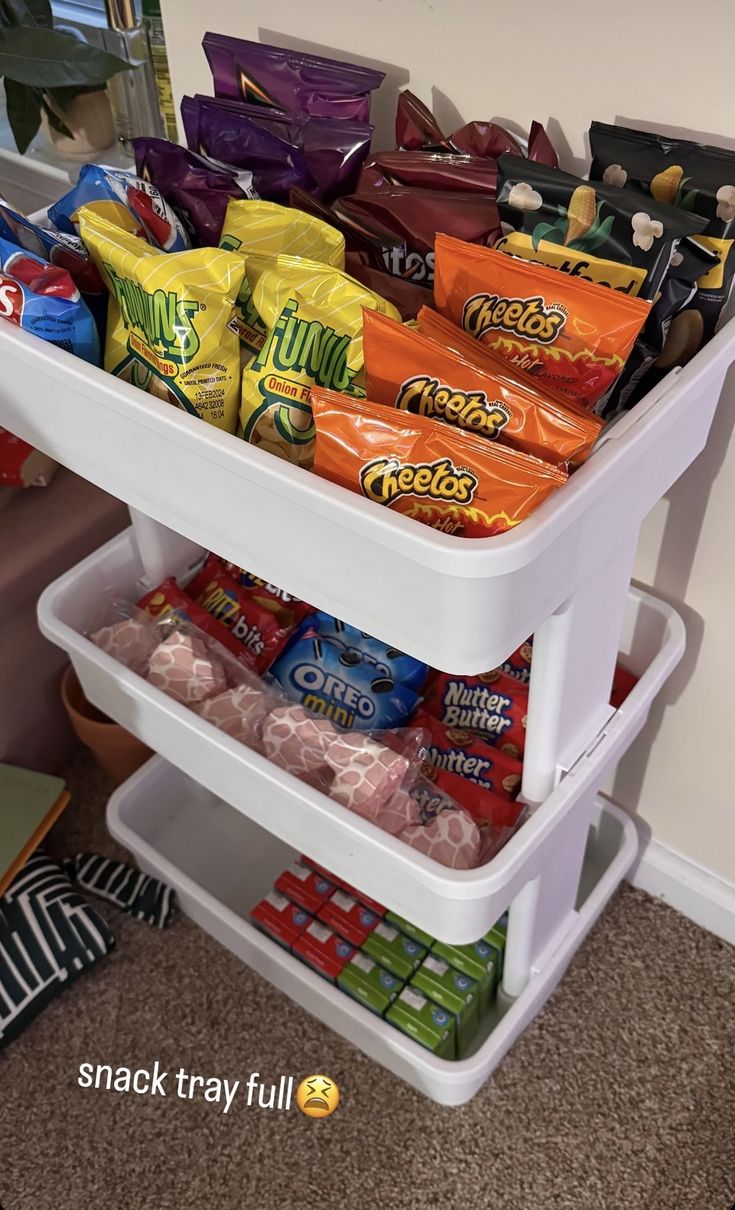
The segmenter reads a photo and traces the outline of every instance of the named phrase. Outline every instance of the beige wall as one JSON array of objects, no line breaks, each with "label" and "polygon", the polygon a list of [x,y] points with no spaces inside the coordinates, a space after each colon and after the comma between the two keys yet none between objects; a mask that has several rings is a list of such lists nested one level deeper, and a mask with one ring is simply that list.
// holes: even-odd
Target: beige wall
[{"label": "beige wall", "polygon": [[[233,0],[162,0],[175,93],[211,91],[211,81],[200,43],[206,29],[353,58],[385,69],[388,76],[375,105],[376,146],[391,146],[396,87],[407,82],[448,128],[474,118],[498,118],[525,131],[533,118],[547,122],[568,167],[583,166],[585,153],[584,132],[591,117],[672,131],[683,128],[735,148],[735,92],[732,55],[735,44],[735,6],[731,0],[648,0],[563,0],[554,7],[545,0],[529,0],[516,7],[477,0],[269,0],[267,5]],[[727,780],[735,738],[735,668],[731,597],[735,590],[735,562],[731,529],[735,519],[735,374],[704,453],[644,524],[635,574],[681,607],[688,626],[689,648],[682,665],[655,707],[650,725],[618,769],[613,793],[622,802],[641,811],[657,838],[735,882],[735,797]]]}]

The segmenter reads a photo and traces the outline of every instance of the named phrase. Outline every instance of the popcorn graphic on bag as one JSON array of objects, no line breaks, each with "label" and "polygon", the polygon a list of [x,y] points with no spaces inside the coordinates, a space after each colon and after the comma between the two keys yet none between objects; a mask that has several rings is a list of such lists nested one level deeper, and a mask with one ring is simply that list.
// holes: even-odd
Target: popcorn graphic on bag
[{"label": "popcorn graphic on bag", "polygon": [[619,164],[610,164],[605,169],[603,173],[602,179],[604,183],[621,188],[626,184],[628,175],[625,169]]},{"label": "popcorn graphic on bag", "polygon": [[718,190],[716,194],[716,199],[718,203],[716,210],[716,216],[724,222],[729,222],[735,218],[735,186],[731,185],[723,185]]},{"label": "popcorn graphic on bag", "polygon": [[523,182],[519,182],[512,187],[507,200],[509,205],[520,210],[536,210],[541,207],[543,200],[542,195],[528,184]]},{"label": "popcorn graphic on bag", "polygon": [[660,238],[663,233],[663,225],[660,221],[651,219],[650,215],[644,212],[638,212],[632,216],[631,223],[633,230],[633,244],[645,251],[651,250],[654,238]]}]

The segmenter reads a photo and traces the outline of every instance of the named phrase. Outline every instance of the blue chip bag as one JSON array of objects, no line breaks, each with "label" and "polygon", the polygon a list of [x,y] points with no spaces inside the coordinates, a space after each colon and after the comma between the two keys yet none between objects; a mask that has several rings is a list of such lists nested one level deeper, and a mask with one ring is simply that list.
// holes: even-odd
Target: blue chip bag
[{"label": "blue chip bag", "polygon": [[43,227],[0,202],[0,237],[30,252],[67,271],[85,298],[98,295],[107,303],[107,290],[97,269],[79,237]]},{"label": "blue chip bag", "polygon": [[366,663],[372,664],[379,673],[414,690],[420,690],[428,673],[428,665],[320,610],[311,621],[320,636],[337,644],[345,651],[359,654]]},{"label": "blue chip bag", "polygon": [[98,331],[91,313],[67,271],[0,237],[0,317],[96,365],[100,365],[101,353]]},{"label": "blue chip bag", "polygon": [[405,724],[419,702],[418,694],[412,689],[385,675],[376,665],[362,658],[359,653],[320,636],[307,619],[269,671],[289,699],[300,702],[304,707],[346,729],[377,730],[399,727]]},{"label": "blue chip bag", "polygon": [[189,248],[190,242],[181,221],[155,186],[132,173],[91,164],[83,165],[76,185],[48,210],[48,218],[61,232],[78,236],[78,211],[84,206],[89,206],[94,212],[123,229],[145,239],[152,245],[166,252],[178,252]]}]

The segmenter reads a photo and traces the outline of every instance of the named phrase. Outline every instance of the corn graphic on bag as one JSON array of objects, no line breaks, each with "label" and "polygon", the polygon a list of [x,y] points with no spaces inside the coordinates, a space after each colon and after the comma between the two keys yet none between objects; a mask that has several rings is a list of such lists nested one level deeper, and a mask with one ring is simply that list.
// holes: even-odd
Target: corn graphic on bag
[{"label": "corn graphic on bag", "polygon": [[651,305],[642,299],[486,248],[440,235],[436,236],[435,299],[437,310],[512,364],[534,375],[541,385],[547,385],[591,410],[613,386],[649,313]]},{"label": "corn graphic on bag", "polygon": [[[228,204],[220,242],[221,248],[247,254],[274,256],[280,254],[296,256],[343,269],[345,262],[345,241],[343,235],[327,223],[307,213],[269,201],[233,200]],[[241,359],[243,366],[259,354],[264,344],[266,329],[253,304],[251,288],[246,270],[237,301],[236,322],[241,345]]]},{"label": "corn graphic on bag", "polygon": [[232,322],[234,302],[241,285],[244,268],[242,256],[209,248],[165,254],[83,207],[79,216],[81,235],[110,291],[104,369],[230,433],[236,429],[240,373],[238,338]]},{"label": "corn graphic on bag", "polygon": [[338,269],[301,258],[280,255],[275,257],[245,256],[254,306],[267,328],[267,338],[256,360],[243,372],[241,418],[244,439],[296,464],[310,467],[313,457],[315,431],[309,398],[310,388],[315,385],[354,395],[363,395],[363,308],[375,310],[399,320],[399,313],[392,305]]}]

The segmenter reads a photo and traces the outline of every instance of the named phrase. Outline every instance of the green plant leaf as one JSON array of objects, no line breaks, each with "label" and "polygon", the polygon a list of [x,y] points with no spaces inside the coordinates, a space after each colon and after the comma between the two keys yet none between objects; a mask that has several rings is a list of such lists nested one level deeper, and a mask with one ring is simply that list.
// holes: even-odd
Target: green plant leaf
[{"label": "green plant leaf", "polygon": [[37,133],[40,125],[42,95],[40,91],[6,78],[4,82],[8,119],[19,153],[24,154]]},{"label": "green plant leaf", "polygon": [[13,14],[12,25],[27,27],[39,26],[47,28],[53,28],[53,18],[51,9],[50,0],[4,0],[5,7]]},{"label": "green plant leaf", "polygon": [[130,69],[129,63],[59,31],[37,27],[5,29],[0,33],[0,75],[29,86],[42,89],[102,83],[117,72]]},{"label": "green plant leaf", "polygon": [[43,105],[43,109],[47,117],[49,125],[55,130],[68,138],[74,138],[73,133],[56,111],[47,104],[44,99]]},{"label": "green plant leaf", "polygon": [[543,223],[539,223],[534,229],[532,233],[532,245],[534,250],[538,250],[539,244],[541,240],[547,237],[550,232],[558,229],[555,224]]}]

